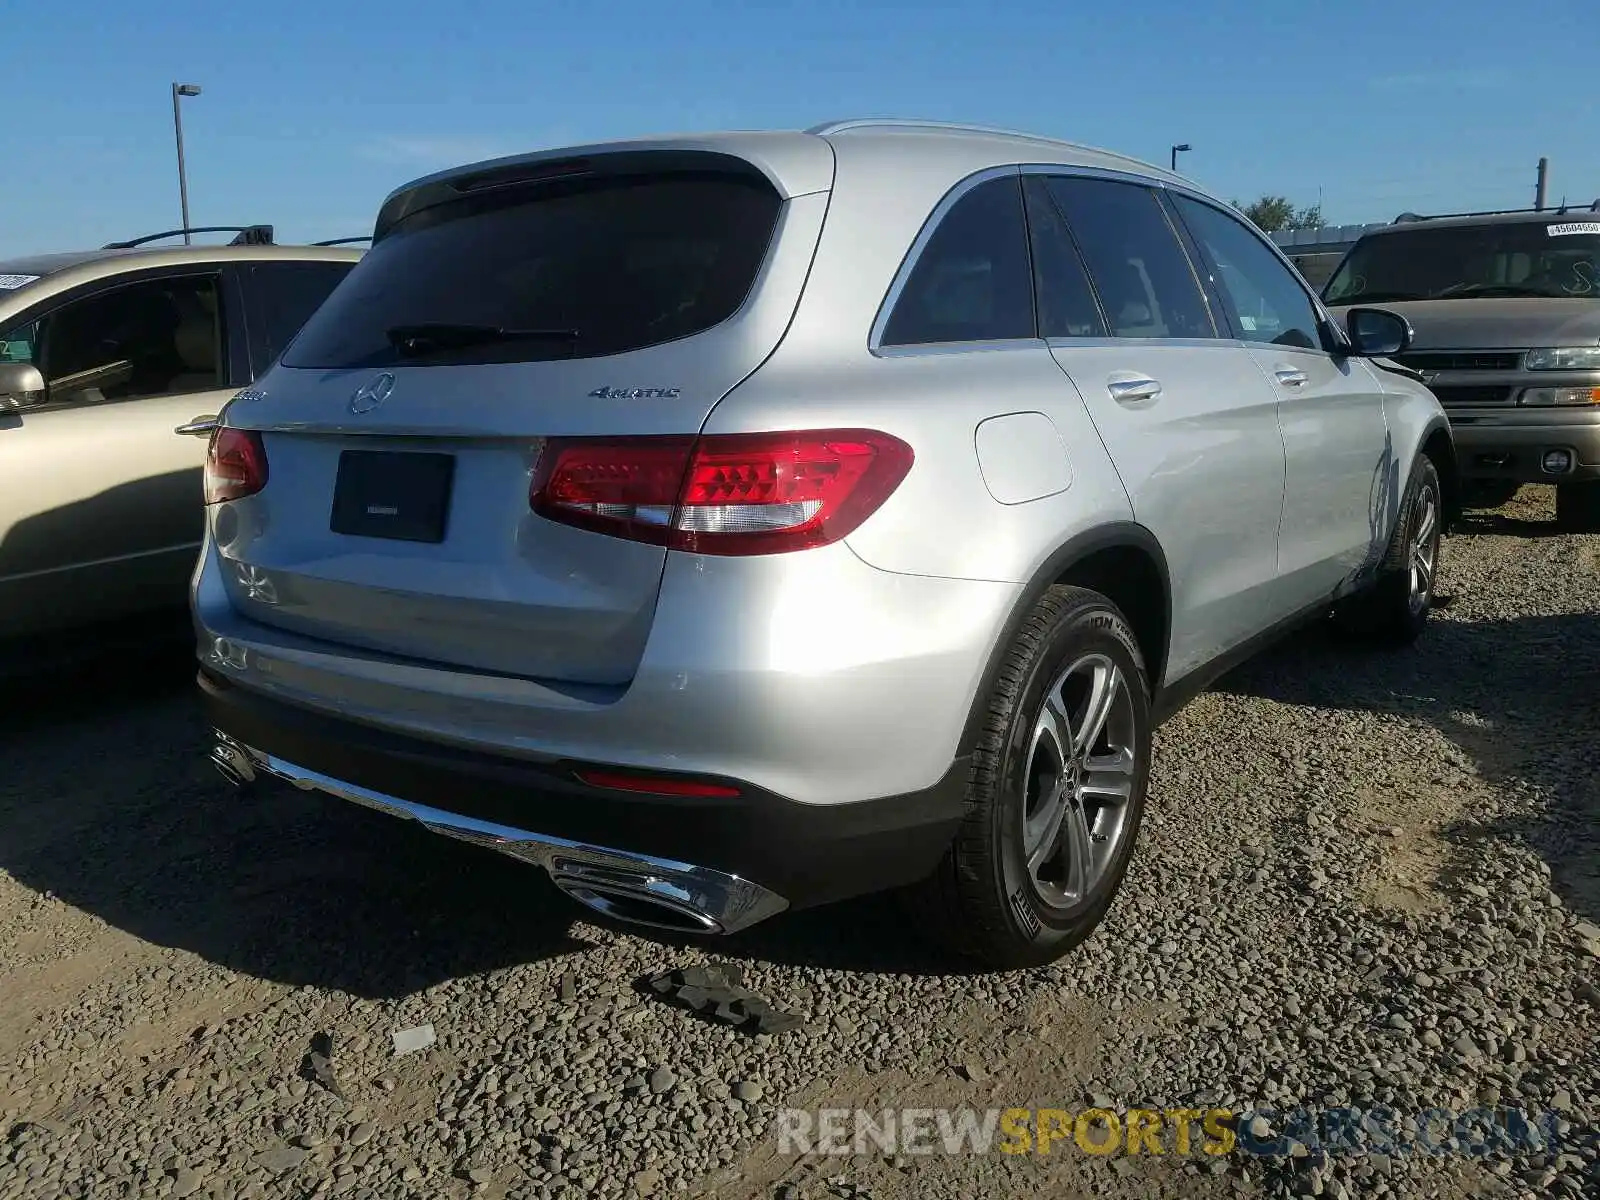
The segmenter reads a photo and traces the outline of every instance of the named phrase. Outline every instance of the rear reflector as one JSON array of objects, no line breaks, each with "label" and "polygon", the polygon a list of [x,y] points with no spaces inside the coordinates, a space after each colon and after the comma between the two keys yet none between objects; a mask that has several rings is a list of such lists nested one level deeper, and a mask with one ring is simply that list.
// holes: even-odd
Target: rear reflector
[{"label": "rear reflector", "polygon": [[552,439],[545,448],[529,494],[532,509],[548,519],[594,531],[696,553],[746,555],[792,551],[828,544],[849,535],[894,492],[914,463],[910,446],[888,435],[871,430],[824,430],[774,433],[607,439]]},{"label": "rear reflector", "polygon": [[660,777],[599,770],[582,769],[575,772],[580,781],[593,787],[650,794],[690,797],[735,797],[740,795],[739,790],[732,786],[677,777]]},{"label": "rear reflector", "polygon": [[204,500],[207,505],[244,498],[262,490],[267,482],[267,461],[264,446],[258,432],[220,427],[213,431],[208,447],[204,472]]}]

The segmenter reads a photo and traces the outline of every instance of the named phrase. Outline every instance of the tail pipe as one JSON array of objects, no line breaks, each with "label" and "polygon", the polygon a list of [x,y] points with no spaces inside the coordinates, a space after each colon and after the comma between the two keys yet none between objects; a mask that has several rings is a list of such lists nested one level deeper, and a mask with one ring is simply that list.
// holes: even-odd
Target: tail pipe
[{"label": "tail pipe", "polygon": [[210,762],[230,785],[236,788],[243,788],[255,782],[257,776],[251,756],[242,746],[228,738],[219,735],[210,755]]}]

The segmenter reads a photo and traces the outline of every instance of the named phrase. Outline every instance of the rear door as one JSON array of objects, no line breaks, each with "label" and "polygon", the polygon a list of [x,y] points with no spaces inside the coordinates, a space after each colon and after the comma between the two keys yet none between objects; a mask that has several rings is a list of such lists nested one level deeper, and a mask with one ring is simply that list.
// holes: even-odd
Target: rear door
[{"label": "rear door", "polygon": [[1284,453],[1272,391],[1244,349],[1219,329],[1189,258],[1154,190],[1139,183],[1048,173],[1029,180],[1038,247],[1066,241],[1088,271],[1100,318],[1067,315],[1049,338],[1053,354],[1081,392],[1127,490],[1137,520],[1157,536],[1168,558],[1174,605],[1168,679],[1178,678],[1272,624],[1279,614],[1274,597],[1278,526],[1284,484]]},{"label": "rear door", "polygon": [[[514,676],[613,686],[631,679],[650,627],[666,552],[660,547],[550,522],[529,510],[530,483],[548,439],[697,434],[713,406],[771,353],[791,318],[820,232],[826,192],[789,196],[751,163],[719,152],[656,151],[607,155],[521,182],[457,180],[450,196],[412,212],[386,231],[248,398],[229,407],[226,424],[263,431],[269,482],[259,495],[224,506],[212,523],[234,607],[258,621],[348,646]],[[814,149],[831,180],[832,155],[818,138]]]},{"label": "rear door", "polygon": [[0,330],[0,341],[26,349],[48,380],[45,406],[0,418],[0,613],[7,632],[23,634],[112,619],[125,612],[182,604],[204,529],[201,476],[205,442],[174,434],[174,427],[224,405],[242,374],[242,361],[234,357],[239,329],[230,276],[220,268],[188,267],[102,281],[49,300],[20,314]]},{"label": "rear door", "polygon": [[1392,467],[1383,393],[1374,376],[1359,359],[1329,354],[1322,318],[1307,289],[1258,234],[1222,209],[1185,195],[1173,195],[1174,205],[1199,245],[1228,320],[1277,394],[1287,462],[1278,566],[1286,601],[1299,608],[1324,598],[1363,566],[1388,533],[1381,525]]}]

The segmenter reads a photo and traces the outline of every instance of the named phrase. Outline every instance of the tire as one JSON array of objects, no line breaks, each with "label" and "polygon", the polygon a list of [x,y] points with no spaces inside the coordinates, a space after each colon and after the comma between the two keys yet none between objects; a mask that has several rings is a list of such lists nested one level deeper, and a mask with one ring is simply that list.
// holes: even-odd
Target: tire
[{"label": "tire", "polygon": [[1398,648],[1412,644],[1425,629],[1434,601],[1441,552],[1445,511],[1439,473],[1428,455],[1419,453],[1414,463],[1409,484],[1391,540],[1380,563],[1376,580],[1364,591],[1348,600],[1337,613],[1340,625],[1349,633],[1374,644]]},{"label": "tire", "polygon": [[[912,893],[918,924],[935,932],[955,953],[998,969],[1038,966],[1058,959],[1087,937],[1105,916],[1126,872],[1143,814],[1150,758],[1151,725],[1149,687],[1143,658],[1127,620],[1107,598],[1082,588],[1055,586],[1042,595],[1010,646],[990,696],[969,782],[964,820],[948,853],[933,876]],[[1081,726],[1087,723],[1087,703],[1101,686],[1111,694],[1097,737],[1083,755]],[[1051,814],[1059,811],[1060,845],[1056,853],[1046,853]],[[1065,715],[1067,729],[1047,718],[1046,699],[1053,693],[1063,701],[1050,708]],[[1030,870],[1028,849],[1040,852],[1042,864]]]},{"label": "tire", "polygon": [[1589,533],[1600,532],[1600,480],[1556,485],[1556,519],[1558,527],[1565,533]]}]

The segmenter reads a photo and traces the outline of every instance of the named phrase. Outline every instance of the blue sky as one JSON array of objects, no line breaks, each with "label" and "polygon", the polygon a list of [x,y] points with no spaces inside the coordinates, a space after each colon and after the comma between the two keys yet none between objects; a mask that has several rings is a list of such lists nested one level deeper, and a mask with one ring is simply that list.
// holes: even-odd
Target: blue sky
[{"label": "blue sky", "polygon": [[845,0],[641,3],[372,0],[130,4],[122,0],[61,0],[29,5],[6,22],[0,148],[6,199],[0,206],[0,255],[92,245],[180,224],[169,88],[173,80],[200,83],[205,94],[183,104],[192,221],[197,224],[275,223],[281,241],[367,234],[379,201],[394,186],[438,168],[493,155],[615,136],[714,128],[800,127],[840,116],[913,116],[1019,127],[1164,162],[1172,142],[1193,143],[1180,168],[1230,199],[1279,192],[1338,221],[1388,220],[1398,211],[1530,206],[1537,158],[1551,158],[1551,200],[1600,198],[1600,2],[1498,4],[1480,0],[1309,0],[1272,6],[1235,0],[1114,0],[1110,3]]}]

